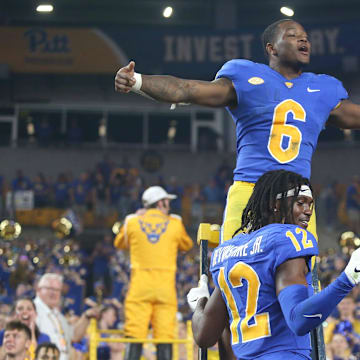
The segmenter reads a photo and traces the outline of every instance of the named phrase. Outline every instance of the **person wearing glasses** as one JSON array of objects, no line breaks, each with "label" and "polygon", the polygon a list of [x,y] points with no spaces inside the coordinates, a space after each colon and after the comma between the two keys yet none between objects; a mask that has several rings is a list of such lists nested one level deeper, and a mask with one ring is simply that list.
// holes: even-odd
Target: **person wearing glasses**
[{"label": "person wearing glasses", "polygon": [[38,327],[41,332],[46,332],[49,336],[52,343],[56,344],[60,352],[60,360],[69,360],[72,348],[70,343],[80,341],[85,334],[90,318],[99,316],[99,309],[95,307],[86,310],[75,324],[71,326],[65,317],[61,312],[61,304],[63,281],[63,277],[55,273],[45,273],[39,280],[36,290],[36,297],[34,301],[36,306],[38,315],[36,321]]}]

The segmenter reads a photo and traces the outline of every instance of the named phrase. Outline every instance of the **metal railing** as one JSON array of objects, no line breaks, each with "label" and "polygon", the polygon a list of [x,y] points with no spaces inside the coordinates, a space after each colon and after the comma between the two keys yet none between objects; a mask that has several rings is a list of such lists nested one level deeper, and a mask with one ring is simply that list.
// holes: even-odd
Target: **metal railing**
[{"label": "metal railing", "polygon": [[[161,339],[145,338],[125,338],[122,330],[102,330],[97,327],[97,323],[96,319],[91,319],[88,331],[89,337],[89,360],[97,360],[97,347],[100,342],[113,343],[147,343],[158,344],[167,343],[165,344],[173,343],[173,353],[172,360],[179,360],[179,344],[184,344],[186,348],[187,360],[193,360],[194,356],[193,351],[194,343],[191,325],[191,321],[187,321],[186,324],[187,331],[186,332],[186,338],[182,339],[178,338],[174,339],[159,338]],[[123,337],[120,337],[110,337],[112,335],[119,335]],[[110,335],[109,337],[102,337],[103,333],[104,334]]]}]

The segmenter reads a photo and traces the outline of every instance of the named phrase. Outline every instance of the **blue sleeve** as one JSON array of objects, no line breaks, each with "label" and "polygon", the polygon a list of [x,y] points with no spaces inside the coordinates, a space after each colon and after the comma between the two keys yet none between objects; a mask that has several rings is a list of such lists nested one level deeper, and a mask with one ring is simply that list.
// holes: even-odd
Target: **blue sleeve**
[{"label": "blue sleeve", "polygon": [[313,255],[318,255],[318,247],[317,242],[314,236],[309,232],[301,228],[294,225],[290,225],[286,226],[282,225],[279,225],[279,230],[272,236],[276,237],[273,240],[275,256],[274,267],[274,272],[277,267],[286,261],[292,259],[302,257],[310,259]]},{"label": "blue sleeve", "polygon": [[336,82],[336,91],[337,98],[336,100],[337,102],[334,107],[335,109],[341,101],[349,98],[348,92],[346,90],[343,86],[342,82],[336,79],[335,78]]},{"label": "blue sleeve", "polygon": [[215,76],[215,79],[223,78],[224,77],[230,79],[233,83],[237,96],[238,101],[239,105],[242,95],[241,86],[241,82],[240,80],[244,77],[248,77],[249,72],[251,68],[256,64],[248,60],[238,59],[234,59],[236,60],[231,60],[225,63]]},{"label": "blue sleeve", "polygon": [[3,346],[4,330],[1,330],[0,333],[0,346]]},{"label": "blue sleeve", "polygon": [[343,86],[342,82],[335,78],[331,76],[327,75],[319,75],[324,82],[326,86],[327,90],[325,93],[326,95],[326,100],[327,106],[329,106],[330,111],[336,108],[342,100],[348,99],[349,96],[347,92]]},{"label": "blue sleeve", "polygon": [[323,322],[332,312],[340,301],[351,291],[354,286],[350,283],[344,271],[336,280],[318,294],[308,297],[308,288],[303,285],[292,285],[287,287],[280,292],[278,299],[287,324],[289,327],[296,335],[303,336]]}]

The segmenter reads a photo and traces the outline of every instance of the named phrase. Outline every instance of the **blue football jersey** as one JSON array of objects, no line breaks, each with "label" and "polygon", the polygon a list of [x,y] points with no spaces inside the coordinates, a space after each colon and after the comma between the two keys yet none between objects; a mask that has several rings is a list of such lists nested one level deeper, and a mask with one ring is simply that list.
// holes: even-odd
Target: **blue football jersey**
[{"label": "blue football jersey", "polygon": [[[290,330],[286,322],[276,295],[275,276],[277,267],[289,259],[301,257],[305,257],[310,270],[311,267],[311,256],[319,254],[316,240],[311,233],[295,225],[279,224],[271,224],[249,234],[241,234],[226,242],[215,249],[212,255],[210,269],[215,285],[220,289],[228,310],[231,335],[231,340],[233,351],[238,359],[253,359],[258,356],[279,351],[287,351],[300,354],[310,359],[310,335],[298,336]],[[309,296],[312,292],[311,271],[307,275]]]},{"label": "blue football jersey", "polygon": [[305,177],[310,179],[311,163],[311,158],[316,147],[319,134],[324,127],[330,113],[343,99],[347,99],[348,95],[341,82],[333,77],[326,75],[319,75],[312,73],[303,73],[295,79],[288,80],[279,73],[267,65],[245,60],[231,60],[223,65],[215,78],[225,77],[232,80],[237,96],[238,105],[234,108],[227,108],[236,124],[237,148],[237,163],[234,172],[234,180],[254,182],[264,173],[270,170],[284,169],[298,173]]}]

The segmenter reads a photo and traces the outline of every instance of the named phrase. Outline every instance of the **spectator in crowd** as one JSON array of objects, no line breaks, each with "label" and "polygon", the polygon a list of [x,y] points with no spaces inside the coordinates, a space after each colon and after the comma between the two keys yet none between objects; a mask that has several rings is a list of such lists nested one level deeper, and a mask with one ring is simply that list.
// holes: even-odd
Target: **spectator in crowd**
[{"label": "spectator in crowd", "polygon": [[112,208],[117,211],[119,219],[123,219],[125,215],[125,213],[122,217],[121,198],[123,189],[122,184],[122,177],[120,174],[116,174],[110,178],[109,186],[107,192],[107,198],[108,198]]},{"label": "spectator in crowd", "polygon": [[112,285],[112,281],[109,268],[111,255],[114,253],[115,249],[112,243],[113,239],[111,235],[107,234],[103,236],[103,241],[97,242],[94,248],[91,258],[92,258],[93,274],[94,283],[100,281],[104,284],[104,289],[105,291],[104,296],[109,296],[111,293]]},{"label": "spectator in crowd", "polygon": [[355,356],[351,354],[351,348],[349,342],[347,338],[344,334],[338,333],[333,335],[333,337],[329,345],[326,349],[326,359],[329,360],[356,360]]},{"label": "spectator in crowd", "polygon": [[86,310],[79,319],[76,324],[72,327],[61,312],[61,294],[63,283],[63,278],[61,275],[54,273],[45,273],[40,279],[37,287],[36,296],[34,301],[36,306],[38,315],[37,319],[37,323],[39,330],[48,334],[52,342],[56,344],[60,352],[60,360],[67,360],[70,355],[71,345],[72,341],[77,342],[81,340],[85,333],[91,317],[95,317],[99,315],[99,309],[93,308]]},{"label": "spectator in crowd", "polygon": [[217,185],[220,189],[224,189],[226,185],[228,182],[232,183],[233,175],[232,167],[229,166],[228,163],[227,159],[224,159],[221,163],[221,164],[218,168],[215,175],[215,180]]},{"label": "spectator in crowd", "polygon": [[169,183],[166,188],[167,192],[170,193],[177,195],[177,198],[172,201],[171,206],[172,211],[177,214],[181,215],[182,207],[182,198],[184,194],[184,190],[183,186],[179,185],[178,181],[176,176],[171,176],[169,182]]},{"label": "spectator in crowd", "polygon": [[132,168],[127,172],[126,181],[130,186],[130,192],[129,190],[130,197],[130,203],[129,212],[135,212],[142,207],[141,195],[144,191],[145,189],[144,185],[144,181],[140,175],[139,176],[139,172],[137,168]]},{"label": "spectator in crowd", "polygon": [[354,176],[352,180],[352,184],[347,188],[346,201],[346,207],[347,215],[349,219],[351,230],[360,235],[360,176]]},{"label": "spectator in crowd", "polygon": [[108,154],[104,154],[102,160],[96,164],[96,171],[101,173],[103,176],[106,183],[108,185],[112,174],[115,167],[115,164],[111,160]]},{"label": "spectator in crowd", "polygon": [[205,201],[204,208],[204,221],[212,223],[216,223],[221,222],[221,218],[223,210],[224,201],[223,190],[218,187],[214,179],[210,179],[207,185],[203,188],[202,193]]},{"label": "spectator in crowd", "polygon": [[[329,318],[327,322],[328,323],[325,328],[324,335],[325,343],[328,344],[331,342],[334,333],[338,332],[339,328],[346,328],[348,332],[356,334],[360,337],[360,321],[355,318],[355,310],[356,306],[355,303],[354,296],[351,292],[339,303],[337,307],[339,314],[339,319]],[[345,322],[350,326],[345,327]]]},{"label": "spectator in crowd", "polygon": [[[97,353],[97,359],[102,360],[123,360],[123,354],[125,347],[124,343],[116,343],[102,342],[98,344]],[[117,311],[115,307],[110,305],[111,306],[105,306],[101,311],[99,320],[98,325],[99,330],[107,330],[114,329],[114,326],[117,320]],[[102,337],[108,337],[108,334],[102,334]]]},{"label": "spectator in crowd", "polygon": [[[45,333],[40,332],[36,324],[36,315],[37,317],[36,308],[34,302],[29,298],[21,298],[16,300],[13,311],[13,319],[21,322],[28,326],[31,332],[31,343],[29,349],[29,355],[31,360],[33,360],[35,355],[35,350],[38,344],[45,342],[49,342],[50,340],[49,336]],[[0,346],[3,346],[3,342],[4,334],[5,330],[0,330]]]},{"label": "spectator in crowd", "polygon": [[56,345],[54,343],[46,342],[46,343],[39,344],[37,348],[36,347],[35,360],[59,360],[60,358],[60,352]]},{"label": "spectator in crowd", "polygon": [[31,332],[27,325],[19,321],[11,321],[6,325],[4,333],[4,337],[3,346],[5,355],[3,360],[23,360],[27,359],[28,351],[30,347],[31,341]]},{"label": "spectator in crowd", "polygon": [[90,176],[88,172],[82,172],[79,177],[74,180],[71,185],[71,190],[73,205],[73,209],[80,215],[84,214],[90,201],[91,192],[92,188],[92,183],[90,179]]},{"label": "spectator in crowd", "polygon": [[39,208],[49,206],[50,202],[50,187],[43,173],[41,172],[39,173],[38,173],[34,180],[33,184],[34,198],[34,203],[36,208]]},{"label": "spectator in crowd", "polygon": [[58,209],[59,208],[63,209],[68,207],[70,203],[70,185],[65,174],[61,173],[58,177],[56,182],[54,184],[54,189],[55,205]]},{"label": "spectator in crowd", "polygon": [[155,183],[156,186],[159,186],[165,189],[167,188],[166,181],[165,183],[164,176],[162,175],[158,175],[160,176],[157,176]]},{"label": "spectator in crowd", "polygon": [[202,193],[201,186],[199,183],[194,183],[191,188],[191,192],[190,196],[191,200],[191,222],[193,230],[197,229],[199,223],[202,222],[203,218],[203,209],[204,197]]},{"label": "spectator in crowd", "polygon": [[38,314],[37,323],[39,327],[40,331],[46,331],[50,337],[51,341],[57,345],[61,354],[61,360],[67,360],[70,353],[71,342],[73,335],[73,330],[69,325],[65,318],[60,311],[61,296],[63,281],[62,276],[52,273],[47,273],[42,276],[37,287],[35,302]]},{"label": "spectator in crowd", "polygon": [[11,272],[9,280],[10,284],[10,285],[13,289],[17,289],[17,286],[22,283],[23,284],[33,284],[34,278],[33,265],[29,259],[28,256],[23,254],[18,257],[16,264],[17,265],[15,269]]},{"label": "spectator in crowd", "polygon": [[129,177],[128,173],[125,169],[124,171],[122,168],[120,173],[123,173],[122,180],[122,191],[121,196],[119,200],[119,206],[118,208],[120,219],[124,219],[127,214],[131,211],[132,200],[131,195],[132,189],[134,185]]},{"label": "spectator in crowd", "polygon": [[222,190],[218,187],[215,180],[214,179],[210,179],[208,183],[203,189],[202,193],[206,202],[208,203],[217,204],[222,202],[223,200],[223,194]]},{"label": "spectator in crowd", "polygon": [[326,227],[329,231],[333,230],[337,223],[337,209],[339,205],[339,199],[337,199],[336,190],[337,182],[335,181],[326,185],[320,192],[317,203],[317,207],[319,208],[319,212],[320,216],[319,219]]},{"label": "spectator in crowd", "polygon": [[106,184],[103,175],[98,171],[95,175],[94,185],[92,191],[92,196],[93,202],[95,206],[95,212],[98,223],[98,225],[103,225],[105,217],[107,216],[109,211],[108,202],[108,193]]},{"label": "spectator in crowd", "polygon": [[16,177],[12,180],[11,187],[13,192],[19,191],[30,190],[34,187],[33,186],[29,178],[25,176],[24,175],[22,170],[20,169],[19,168],[16,172]]},{"label": "spectator in crowd", "polygon": [[[125,335],[134,338],[147,338],[149,325],[152,325],[154,338],[174,338],[175,330],[177,306],[175,278],[177,254],[178,250],[186,251],[191,249],[193,245],[192,240],[187,234],[180,216],[169,214],[170,208],[170,200],[175,199],[176,195],[168,194],[162,187],[152,186],[143,193],[142,198],[145,211],[138,215],[130,215],[126,217],[125,222],[115,240],[115,246],[120,249],[129,249],[131,266],[131,280],[125,303]],[[132,343],[127,346],[125,360],[139,360],[142,352],[142,343]],[[157,344],[157,360],[170,360],[172,356],[172,344]]]}]

